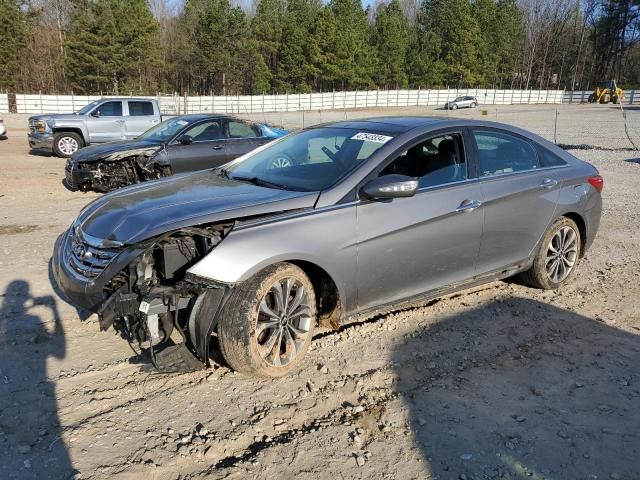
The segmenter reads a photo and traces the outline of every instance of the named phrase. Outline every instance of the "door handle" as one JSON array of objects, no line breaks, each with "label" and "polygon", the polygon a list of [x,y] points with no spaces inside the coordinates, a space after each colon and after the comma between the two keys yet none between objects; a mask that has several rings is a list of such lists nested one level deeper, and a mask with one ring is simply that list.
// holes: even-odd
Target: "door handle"
[{"label": "door handle", "polygon": [[461,203],[459,207],[457,207],[455,211],[458,213],[467,213],[471,212],[476,209],[482,205],[482,202],[478,200],[466,200]]},{"label": "door handle", "polygon": [[547,178],[542,182],[541,187],[547,189],[551,188],[557,185],[558,183],[558,181],[550,178]]},{"label": "door handle", "polygon": [[117,123],[123,124],[125,121],[122,119],[117,119],[116,122]]},{"label": "door handle", "polygon": [[223,146],[219,145],[215,145],[211,148],[214,150],[219,150],[223,149]]}]

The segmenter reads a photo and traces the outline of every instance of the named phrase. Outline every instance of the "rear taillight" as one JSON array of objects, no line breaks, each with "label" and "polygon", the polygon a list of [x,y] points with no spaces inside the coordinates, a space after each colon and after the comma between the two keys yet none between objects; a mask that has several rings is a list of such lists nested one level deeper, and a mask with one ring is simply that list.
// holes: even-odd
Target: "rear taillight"
[{"label": "rear taillight", "polygon": [[588,182],[600,193],[602,191],[604,184],[603,178],[601,176],[597,175],[598,176],[592,176],[588,178]]}]

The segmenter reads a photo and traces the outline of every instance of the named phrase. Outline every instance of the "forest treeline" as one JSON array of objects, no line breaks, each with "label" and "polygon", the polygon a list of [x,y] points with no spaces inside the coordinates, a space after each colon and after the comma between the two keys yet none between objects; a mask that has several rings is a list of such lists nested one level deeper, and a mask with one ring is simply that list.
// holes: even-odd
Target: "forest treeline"
[{"label": "forest treeline", "polygon": [[0,0],[0,89],[17,92],[126,94],[130,93],[185,92],[191,94],[288,93],[362,89],[429,88],[462,88],[589,89],[599,81],[615,79],[625,88],[640,87],[640,0],[385,0],[366,7],[358,0],[255,0],[253,4],[240,6],[229,0]]}]

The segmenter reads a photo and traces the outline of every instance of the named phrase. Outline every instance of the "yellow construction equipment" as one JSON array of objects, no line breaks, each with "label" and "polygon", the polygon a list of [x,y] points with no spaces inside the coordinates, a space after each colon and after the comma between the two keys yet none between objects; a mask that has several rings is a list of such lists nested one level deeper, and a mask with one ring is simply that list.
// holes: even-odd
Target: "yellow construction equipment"
[{"label": "yellow construction equipment", "polygon": [[606,104],[610,102],[618,105],[623,100],[624,96],[623,90],[617,86],[615,80],[610,80],[612,81],[601,82],[590,96],[589,101],[593,103],[599,103]]}]

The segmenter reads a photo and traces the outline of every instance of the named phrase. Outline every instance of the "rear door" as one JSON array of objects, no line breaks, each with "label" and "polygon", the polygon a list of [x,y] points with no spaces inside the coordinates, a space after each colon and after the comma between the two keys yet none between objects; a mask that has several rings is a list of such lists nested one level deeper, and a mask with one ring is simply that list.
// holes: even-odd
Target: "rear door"
[{"label": "rear door", "polygon": [[123,102],[120,100],[110,100],[102,103],[95,107],[90,114],[86,116],[85,122],[87,125],[89,133],[90,143],[97,143],[122,140],[125,139],[125,130],[123,110]]},{"label": "rear door", "polygon": [[435,134],[417,144],[407,145],[407,149],[382,170],[379,175],[400,174],[419,178],[419,190],[414,197],[389,200],[362,201],[357,206],[357,230],[358,264],[357,279],[359,308],[366,311],[382,302],[389,303],[431,291],[473,277],[480,245],[483,222],[482,192],[479,183],[470,173],[462,130]]},{"label": "rear door", "polygon": [[231,118],[226,120],[226,130],[228,138],[227,149],[228,147],[228,155],[230,159],[234,159],[247,153],[268,142],[270,140],[262,136],[260,128],[253,123],[238,119]]},{"label": "rear door", "polygon": [[216,167],[228,162],[230,158],[227,149],[227,140],[224,127],[224,121],[219,118],[211,118],[193,125],[183,131],[167,145],[166,149],[173,172],[175,173],[206,169]]},{"label": "rear door", "polygon": [[148,100],[127,100],[126,102],[127,110],[124,118],[125,122],[126,139],[134,139],[158,123],[159,123],[159,115],[156,114],[154,107],[154,103]]},{"label": "rear door", "polygon": [[513,133],[495,129],[472,129],[472,136],[474,140],[484,200],[484,212],[485,216],[481,248],[478,260],[478,273],[487,273],[520,263],[527,259],[550,224],[556,209],[559,193],[557,173],[554,168],[541,168],[537,150],[534,144],[527,139]]}]

